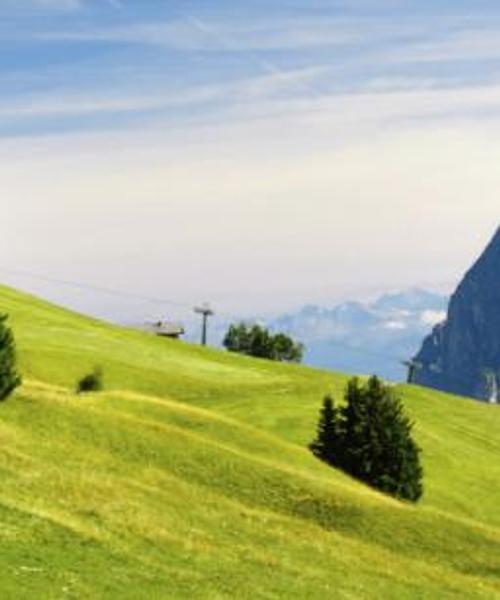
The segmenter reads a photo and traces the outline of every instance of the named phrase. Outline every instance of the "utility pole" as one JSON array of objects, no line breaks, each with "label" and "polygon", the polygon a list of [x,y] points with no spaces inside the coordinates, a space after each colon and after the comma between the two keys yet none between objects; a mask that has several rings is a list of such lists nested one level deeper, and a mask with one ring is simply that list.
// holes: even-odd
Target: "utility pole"
[{"label": "utility pole", "polygon": [[208,318],[215,314],[213,310],[206,304],[201,305],[203,306],[195,307],[194,312],[198,314],[202,315],[202,332],[201,343],[203,346],[207,346],[207,330]]},{"label": "utility pole", "polygon": [[423,367],[419,362],[413,359],[407,361],[403,361],[402,364],[408,368],[408,372],[407,383],[410,384],[414,384],[416,380],[416,376],[417,372]]}]

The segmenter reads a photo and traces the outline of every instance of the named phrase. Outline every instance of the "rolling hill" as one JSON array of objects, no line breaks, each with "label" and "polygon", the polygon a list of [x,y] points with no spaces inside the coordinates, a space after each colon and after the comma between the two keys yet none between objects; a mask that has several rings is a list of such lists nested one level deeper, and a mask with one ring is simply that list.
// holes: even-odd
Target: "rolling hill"
[{"label": "rolling hill", "polygon": [[[83,317],[7,288],[0,288],[0,311],[9,313],[16,335],[25,385],[0,408],[0,542],[2,550],[1,598],[249,598],[429,598],[500,599],[500,413],[497,408],[415,387],[400,386],[399,391],[416,424],[416,435],[424,450],[425,498],[416,506],[405,505],[382,495],[315,461],[305,447],[312,437],[322,397],[328,391],[340,397],[347,378],[343,375],[255,360],[154,337]],[[76,380],[96,365],[104,367],[107,391],[98,395],[78,396],[73,392]]]}]

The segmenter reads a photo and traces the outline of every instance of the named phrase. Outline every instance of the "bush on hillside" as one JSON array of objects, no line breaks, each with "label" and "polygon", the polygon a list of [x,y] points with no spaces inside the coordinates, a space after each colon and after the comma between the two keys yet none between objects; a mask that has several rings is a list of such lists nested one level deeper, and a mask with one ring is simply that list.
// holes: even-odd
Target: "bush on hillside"
[{"label": "bush on hillside", "polygon": [[413,439],[412,432],[413,425],[404,412],[403,405],[390,388],[374,376],[363,386],[356,377],[348,383],[345,396],[346,404],[338,410],[330,397],[325,398],[318,425],[317,437],[310,446],[311,451],[319,458],[329,464],[339,468],[358,479],[384,492],[405,500],[418,501],[423,492],[422,483],[422,469],[420,463],[420,450]]},{"label": "bush on hillside", "polygon": [[230,351],[255,357],[284,362],[301,362],[303,357],[304,347],[285,334],[280,333],[273,335],[266,329],[256,324],[252,326],[248,326],[243,323],[235,324],[231,325],[224,339],[223,343],[226,349]]},{"label": "bush on hillside", "polygon": [[77,386],[77,393],[83,393],[98,392],[103,390],[103,374],[101,368],[97,368],[91,373],[86,375],[78,381]]},{"label": "bush on hillside", "polygon": [[23,381],[16,370],[17,361],[15,343],[13,332],[6,324],[8,317],[7,315],[0,315],[0,401],[6,400]]}]

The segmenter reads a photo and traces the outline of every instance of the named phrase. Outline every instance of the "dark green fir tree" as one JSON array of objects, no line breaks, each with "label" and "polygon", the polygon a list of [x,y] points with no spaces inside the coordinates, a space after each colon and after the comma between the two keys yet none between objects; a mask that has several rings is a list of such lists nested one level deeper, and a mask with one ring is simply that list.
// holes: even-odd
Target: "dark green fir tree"
[{"label": "dark green fir tree", "polygon": [[331,465],[335,465],[338,446],[338,411],[335,406],[332,397],[328,396],[324,398],[317,429],[317,438],[308,446],[316,457]]},{"label": "dark green fir tree", "polygon": [[330,399],[325,399],[319,420],[317,439],[309,446],[315,456],[343,470],[358,479],[384,492],[405,500],[417,501],[423,493],[422,480],[423,471],[420,462],[420,450],[413,438],[413,424],[405,413],[402,403],[395,395],[391,387],[384,384],[381,380],[374,376],[365,385],[355,378],[348,383],[345,398],[345,404],[337,412]]},{"label": "dark green fir tree", "polygon": [[12,331],[7,325],[7,315],[0,315],[0,402],[9,397],[18,386],[21,385],[21,378],[17,372],[16,367],[16,353],[14,337]]}]

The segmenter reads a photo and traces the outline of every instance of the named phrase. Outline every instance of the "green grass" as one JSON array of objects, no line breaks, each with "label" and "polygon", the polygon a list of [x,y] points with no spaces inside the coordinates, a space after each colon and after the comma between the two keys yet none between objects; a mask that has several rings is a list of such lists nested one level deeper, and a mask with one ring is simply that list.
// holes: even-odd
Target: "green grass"
[{"label": "green grass", "polygon": [[[500,413],[497,408],[404,385],[398,389],[416,424],[416,435],[424,450],[425,498],[415,507],[392,500],[317,462],[308,451],[323,393],[332,392],[340,398],[346,376],[249,359],[157,338],[94,321],[5,288],[0,288],[0,311],[9,312],[16,335],[25,385],[0,408],[0,501],[0,598],[201,598],[337,598],[500,599]],[[79,397],[73,392],[77,379],[98,364],[105,370],[106,393]]]}]

